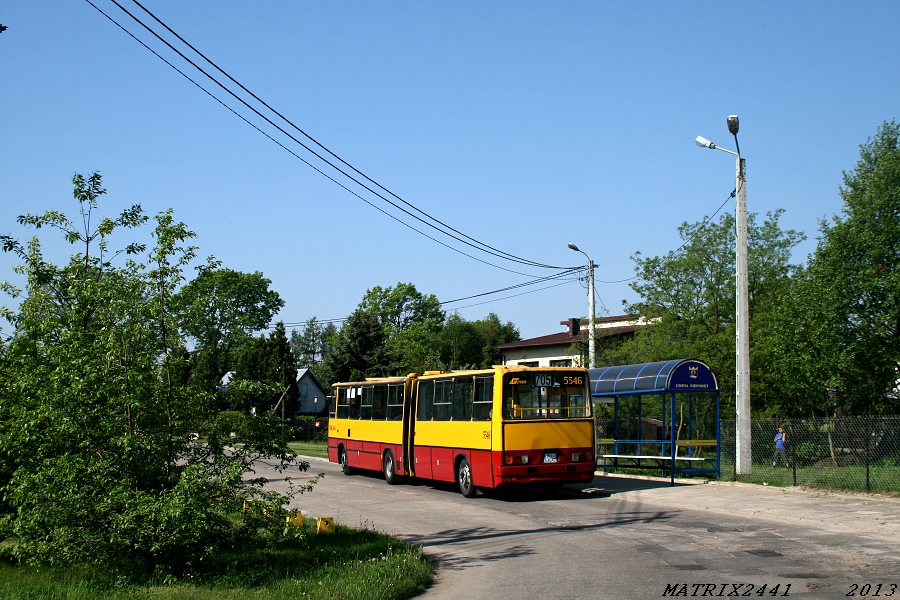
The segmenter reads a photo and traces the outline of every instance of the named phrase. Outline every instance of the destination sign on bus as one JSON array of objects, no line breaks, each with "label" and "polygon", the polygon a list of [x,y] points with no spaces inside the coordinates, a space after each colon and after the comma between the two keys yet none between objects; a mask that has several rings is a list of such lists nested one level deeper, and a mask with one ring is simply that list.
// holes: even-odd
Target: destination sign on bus
[{"label": "destination sign on bus", "polygon": [[534,387],[541,387],[556,388],[566,386],[580,386],[584,385],[584,375],[580,374],[548,373],[537,373],[532,375],[518,374],[513,375],[509,380],[509,385],[530,385]]}]

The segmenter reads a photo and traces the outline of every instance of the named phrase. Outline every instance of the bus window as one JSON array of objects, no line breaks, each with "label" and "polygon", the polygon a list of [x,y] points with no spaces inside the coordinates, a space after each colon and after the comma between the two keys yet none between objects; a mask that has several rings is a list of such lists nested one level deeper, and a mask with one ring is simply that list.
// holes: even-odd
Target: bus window
[{"label": "bus window", "polygon": [[362,388],[361,387],[362,395],[360,406],[360,418],[362,419],[371,420],[372,416],[373,388],[371,387],[366,387]]},{"label": "bus window", "polygon": [[372,420],[384,420],[386,415],[386,406],[388,389],[386,384],[375,385],[373,389],[372,410]]},{"label": "bus window", "polygon": [[474,420],[490,420],[493,401],[493,375],[486,377],[479,377],[475,379],[474,394]]},{"label": "bus window", "polygon": [[360,403],[362,399],[362,392],[363,388],[354,386],[354,387],[349,388],[349,414],[348,418],[353,419],[360,419]]},{"label": "bus window", "polygon": [[440,380],[435,382],[434,393],[434,406],[433,419],[436,421],[445,421],[450,420],[451,414],[451,404],[452,380]]},{"label": "bus window", "polygon": [[504,375],[504,419],[514,419],[577,418],[590,416],[589,406],[585,401],[585,387],[586,375],[577,372],[569,373],[551,373],[529,372]]},{"label": "bus window", "polygon": [[434,381],[423,381],[419,382],[417,416],[417,420],[423,421],[432,419],[433,406],[434,400]]},{"label": "bus window", "polygon": [[[563,401],[564,395],[557,390],[552,390],[557,393],[551,393],[546,396],[546,402],[547,412],[546,416],[553,418],[559,418],[567,415],[562,414]],[[547,390],[550,388],[542,388],[542,390]]]},{"label": "bus window", "polygon": [[349,418],[349,398],[348,396],[349,388],[338,388],[337,391],[336,414],[336,418],[342,418],[344,419]]},{"label": "bus window", "polygon": [[527,419],[542,416],[540,412],[540,398],[535,398],[537,390],[530,387],[526,389],[520,387],[515,389],[516,395],[516,399],[513,405],[515,414],[515,407],[518,406],[520,410],[520,417]]},{"label": "bus window", "polygon": [[569,394],[569,417],[583,417],[587,416],[585,407],[586,407],[583,394],[579,392]]},{"label": "bus window", "polygon": [[472,419],[473,393],[473,377],[461,377],[453,379],[452,414],[453,421],[467,421]]},{"label": "bus window", "polygon": [[401,420],[402,416],[403,386],[402,384],[400,385],[391,385],[388,387],[387,404],[387,420]]}]

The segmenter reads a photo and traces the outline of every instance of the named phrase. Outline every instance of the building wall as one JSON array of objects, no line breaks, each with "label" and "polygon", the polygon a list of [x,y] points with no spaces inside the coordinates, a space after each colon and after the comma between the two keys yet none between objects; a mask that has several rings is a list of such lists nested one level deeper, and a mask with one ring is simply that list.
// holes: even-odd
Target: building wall
[{"label": "building wall", "polygon": [[[316,384],[315,380],[306,373],[301,378],[298,382],[299,393],[298,406],[297,412],[311,414],[317,411],[320,412],[327,408],[327,398],[325,392]],[[318,398],[318,402],[315,402],[315,398]]]},{"label": "building wall", "polygon": [[[567,365],[558,365],[561,366],[576,366],[581,364],[581,358],[578,354],[573,356],[568,354],[569,345],[551,345],[526,348],[517,348],[504,350],[503,353],[504,364],[513,365],[527,363],[531,366],[547,367],[552,366],[551,361],[572,361]],[[535,362],[538,364],[530,365]]]}]

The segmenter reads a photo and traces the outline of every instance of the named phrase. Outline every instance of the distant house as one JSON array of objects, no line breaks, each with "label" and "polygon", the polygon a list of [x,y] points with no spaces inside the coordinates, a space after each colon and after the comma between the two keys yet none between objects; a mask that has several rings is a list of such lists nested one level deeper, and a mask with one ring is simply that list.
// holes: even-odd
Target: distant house
[{"label": "distant house", "polygon": [[[571,318],[559,324],[568,326],[566,331],[509,343],[498,346],[503,356],[503,364],[529,366],[536,367],[540,366],[563,367],[583,365],[588,361],[580,353],[570,354],[574,343],[580,342],[586,355],[587,350],[588,330],[581,328],[580,319]],[[648,324],[642,317],[637,318],[627,315],[595,318],[595,339],[598,343],[602,340],[611,341],[612,337],[618,341],[632,337],[637,329]]]},{"label": "distant house", "polygon": [[307,414],[320,413],[327,409],[327,394],[308,368],[298,369],[297,382],[299,393],[297,413],[303,413]]},{"label": "distant house", "polygon": [[[306,414],[321,413],[327,409],[327,395],[320,384],[308,368],[298,369],[296,381],[299,393],[298,404],[296,412],[300,414]],[[223,391],[227,391],[227,387],[234,374],[234,371],[230,371],[222,377],[220,384],[219,389]]]}]

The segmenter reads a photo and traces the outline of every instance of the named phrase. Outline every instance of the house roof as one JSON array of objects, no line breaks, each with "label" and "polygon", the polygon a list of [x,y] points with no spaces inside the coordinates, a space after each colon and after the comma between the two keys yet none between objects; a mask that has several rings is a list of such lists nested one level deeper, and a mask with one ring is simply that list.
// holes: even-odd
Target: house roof
[{"label": "house roof", "polygon": [[[542,346],[561,345],[570,345],[577,341],[587,341],[587,330],[582,330],[578,334],[574,335],[564,332],[537,337],[501,345],[498,346],[499,349]],[[639,327],[634,325],[625,325],[618,327],[609,327],[597,328],[595,332],[595,339],[611,336],[620,335],[633,332]]]},{"label": "house roof", "polygon": [[[563,345],[568,346],[575,342],[587,340],[587,329],[582,329],[574,334],[570,331],[562,332],[509,343],[497,346],[501,350],[527,347],[550,346]],[[617,316],[596,318],[595,339],[606,337],[615,336],[632,333],[644,324],[641,320],[628,315],[621,315]]]},{"label": "house roof", "polygon": [[306,368],[298,369],[296,381],[299,383],[303,378],[303,377],[308,375],[319,388],[321,390],[326,393],[328,392],[325,389],[321,384],[315,377],[310,369]]}]

